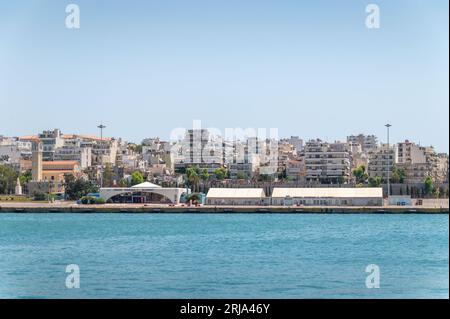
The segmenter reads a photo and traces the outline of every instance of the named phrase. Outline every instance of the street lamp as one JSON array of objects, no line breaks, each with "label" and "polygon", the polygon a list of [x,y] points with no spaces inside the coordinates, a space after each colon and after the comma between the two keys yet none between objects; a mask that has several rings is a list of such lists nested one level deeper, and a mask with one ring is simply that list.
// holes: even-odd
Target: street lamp
[{"label": "street lamp", "polygon": [[389,130],[392,125],[390,124],[386,124],[385,126],[387,129],[387,152],[388,156],[387,161],[387,194],[388,200],[389,202],[390,190],[390,158],[389,139]]},{"label": "street lamp", "polygon": [[[100,173],[100,188],[104,187],[103,186],[103,155],[101,151],[100,158],[101,162]],[[103,147],[102,145],[103,139],[103,129],[107,127],[106,126],[102,124],[101,124],[96,127],[100,129],[101,140],[100,138],[100,146]]]}]

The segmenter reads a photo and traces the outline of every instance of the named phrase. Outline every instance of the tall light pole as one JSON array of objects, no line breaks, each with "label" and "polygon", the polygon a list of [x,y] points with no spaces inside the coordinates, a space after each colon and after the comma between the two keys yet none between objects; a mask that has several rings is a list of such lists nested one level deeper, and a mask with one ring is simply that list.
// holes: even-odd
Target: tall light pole
[{"label": "tall light pole", "polygon": [[388,123],[384,126],[387,128],[387,155],[388,153],[387,158],[387,194],[388,200],[389,202],[390,190],[390,155],[389,136],[389,130],[392,125]]},{"label": "tall light pole", "polygon": [[[101,162],[100,175],[100,188],[104,187],[103,186],[103,154],[101,151],[100,158]],[[100,142],[100,146],[103,147],[102,142],[103,144],[103,129],[107,127],[106,126],[102,124],[101,124],[96,127],[100,129],[100,137],[101,135]]]}]

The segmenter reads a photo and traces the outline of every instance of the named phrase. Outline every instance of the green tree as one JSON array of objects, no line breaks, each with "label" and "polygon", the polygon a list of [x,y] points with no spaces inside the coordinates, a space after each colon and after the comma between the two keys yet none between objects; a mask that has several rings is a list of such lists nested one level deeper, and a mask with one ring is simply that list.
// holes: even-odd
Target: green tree
[{"label": "green tree", "polygon": [[134,171],[131,176],[131,186],[139,184],[144,182],[144,178],[140,171]]},{"label": "green tree", "polygon": [[189,184],[194,191],[196,188],[197,190],[200,179],[200,169],[197,167],[188,167],[186,170],[186,177]]},{"label": "green tree", "polygon": [[67,174],[64,181],[65,191],[66,198],[73,200],[77,200],[84,196],[85,196],[89,193],[96,193],[100,190],[98,188],[93,182],[82,179],[77,179],[71,174]]},{"label": "green tree", "polygon": [[207,169],[203,169],[200,175],[200,177],[203,181],[207,181],[209,178],[210,177],[208,172]]},{"label": "green tree", "polygon": [[366,172],[366,168],[364,165],[360,165],[352,171],[354,177],[355,177],[357,185],[358,184],[365,184],[368,178],[368,174]]},{"label": "green tree", "polygon": [[32,174],[31,170],[26,170],[25,172],[19,175],[20,183],[23,186],[27,184],[28,182],[32,180]]},{"label": "green tree", "polygon": [[428,196],[429,195],[432,193],[433,189],[433,181],[431,177],[430,176],[426,177],[426,178],[424,182],[425,192]]},{"label": "green tree", "polygon": [[9,194],[14,192],[17,181],[18,173],[8,165],[0,165],[0,194]]},{"label": "green tree", "polygon": [[227,177],[228,173],[227,169],[225,167],[221,167],[216,169],[215,169],[213,173],[214,173],[215,177],[219,180],[223,180]]},{"label": "green tree", "polygon": [[382,181],[381,177],[377,176],[375,177],[370,177],[368,178],[368,182],[370,187],[379,187],[381,185]]},{"label": "green tree", "polygon": [[393,183],[403,183],[406,175],[405,170],[396,166],[394,166],[390,177],[390,182]]}]

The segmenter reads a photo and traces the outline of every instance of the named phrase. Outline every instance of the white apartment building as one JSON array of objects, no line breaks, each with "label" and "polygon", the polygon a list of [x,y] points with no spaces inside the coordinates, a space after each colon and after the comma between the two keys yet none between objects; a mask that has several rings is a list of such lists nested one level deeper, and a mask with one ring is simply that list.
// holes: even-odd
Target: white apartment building
[{"label": "white apartment building", "polygon": [[186,131],[185,138],[172,146],[172,154],[174,162],[174,167],[175,171],[182,172],[188,167],[192,166],[196,166],[202,169],[207,169],[209,173],[222,166],[225,165],[225,144],[220,136],[214,136],[206,129],[192,129]]},{"label": "white apartment building", "polygon": [[383,181],[386,181],[388,176],[388,170],[391,175],[395,162],[396,156],[396,147],[391,145],[384,144],[373,150],[369,154],[369,158],[368,169],[367,169],[369,177],[381,177]]},{"label": "white apartment building", "polygon": [[54,154],[56,149],[62,147],[64,144],[64,140],[61,132],[58,128],[53,130],[48,130],[41,132],[43,133],[38,134],[38,138],[39,138],[42,144],[43,150],[43,160],[46,161],[53,161],[54,159]]},{"label": "white apartment building", "polygon": [[446,166],[446,156],[438,155],[435,151],[433,147],[423,147],[407,140],[397,144],[397,165],[401,168],[405,170],[405,176],[406,174],[405,182],[410,183],[422,183],[428,176],[432,177],[435,182],[444,182],[447,174],[446,168],[448,164]]},{"label": "white apartment building", "polygon": [[378,140],[376,136],[374,135],[369,135],[359,134],[357,135],[351,135],[347,137],[347,142],[350,144],[357,144],[361,145],[361,149],[363,152],[367,152],[373,150],[375,150],[378,146]]},{"label": "white apartment building", "polygon": [[31,146],[32,146],[30,141],[22,141],[18,138],[14,137],[0,137],[0,162],[3,162],[11,164],[19,164],[21,159],[31,159]]},{"label": "white apartment building", "polygon": [[166,141],[162,141],[158,138],[147,138],[142,141],[142,152],[143,160],[147,161],[149,165],[154,165],[165,164],[167,168],[171,171],[173,170],[173,164],[174,162],[172,153],[171,148],[172,147],[170,143]]},{"label": "white apartment building", "polygon": [[312,140],[305,143],[304,154],[303,153],[306,170],[306,181],[327,184],[333,184],[344,183],[349,180],[351,170],[351,155],[347,144],[341,142],[329,143],[318,140]]},{"label": "white apartment building", "polygon": [[82,147],[74,145],[65,145],[56,149],[52,158],[56,161],[77,161],[81,169],[84,169],[92,165],[92,152],[91,148],[86,147]]},{"label": "white apartment building", "polygon": [[118,141],[113,138],[104,138],[102,139],[97,139],[94,141],[85,143],[85,147],[89,144],[92,145],[92,165],[104,165],[108,163],[114,166],[116,163],[116,159],[118,151]]}]

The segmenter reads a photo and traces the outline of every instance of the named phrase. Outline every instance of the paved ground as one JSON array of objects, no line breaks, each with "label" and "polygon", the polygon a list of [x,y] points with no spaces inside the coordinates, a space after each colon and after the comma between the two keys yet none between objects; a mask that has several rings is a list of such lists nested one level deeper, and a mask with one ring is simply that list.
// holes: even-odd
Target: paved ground
[{"label": "paved ground", "polygon": [[355,206],[288,206],[208,206],[190,207],[186,205],[148,204],[116,204],[88,205],[78,204],[75,202],[61,201],[57,201],[53,203],[39,202],[24,202],[0,201],[0,211],[6,212],[9,210],[31,212],[35,211],[76,212],[94,211],[105,212],[185,212],[247,212],[319,212],[324,213],[343,212],[356,213],[391,212],[441,212],[448,213],[449,203],[449,199],[427,199],[423,201],[423,205],[403,206],[375,206],[371,207]]}]

